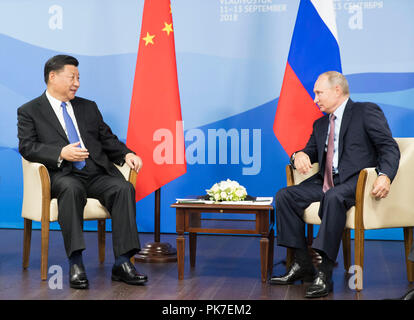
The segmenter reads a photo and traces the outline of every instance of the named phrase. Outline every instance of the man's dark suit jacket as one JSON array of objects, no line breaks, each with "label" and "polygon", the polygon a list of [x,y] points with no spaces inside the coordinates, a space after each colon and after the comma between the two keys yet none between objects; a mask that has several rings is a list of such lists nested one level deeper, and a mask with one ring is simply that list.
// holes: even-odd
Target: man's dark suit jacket
[{"label": "man's dark suit jacket", "polygon": [[[48,100],[44,92],[40,97],[36,98],[20,107],[17,112],[18,116],[18,127],[19,151],[24,158],[33,162],[39,162],[45,165],[50,172],[65,174],[71,173],[72,167],[72,162],[64,160],[59,168],[58,161],[62,148],[69,144],[67,136]],[[121,173],[114,167],[113,162],[123,166],[125,155],[131,152],[112,132],[108,125],[104,122],[101,114],[95,102],[83,98],[75,97],[71,102],[82,139],[89,153],[89,158],[106,171],[109,175],[122,177]]]},{"label": "man's dark suit jacket", "polygon": [[[350,98],[346,105],[343,116],[339,135],[338,156],[338,167],[340,183],[344,183],[350,180],[356,183],[357,178],[360,170],[369,167],[375,167],[377,171],[386,174],[392,182],[396,174],[399,166],[400,152],[397,144],[392,135],[386,119],[381,109],[376,104],[353,102]],[[314,122],[312,134],[306,146],[302,151],[310,157],[311,163],[319,162],[320,166],[320,170],[319,174],[323,176],[325,165],[325,150],[326,140],[329,124],[329,115],[325,115]]]}]

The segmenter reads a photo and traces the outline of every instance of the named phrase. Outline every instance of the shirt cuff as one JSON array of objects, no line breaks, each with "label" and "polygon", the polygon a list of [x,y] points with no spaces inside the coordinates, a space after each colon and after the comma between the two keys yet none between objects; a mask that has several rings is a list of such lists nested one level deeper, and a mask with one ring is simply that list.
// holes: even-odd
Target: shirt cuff
[{"label": "shirt cuff", "polygon": [[57,162],[57,166],[59,169],[61,165],[63,161],[63,160],[59,155],[59,158]]}]

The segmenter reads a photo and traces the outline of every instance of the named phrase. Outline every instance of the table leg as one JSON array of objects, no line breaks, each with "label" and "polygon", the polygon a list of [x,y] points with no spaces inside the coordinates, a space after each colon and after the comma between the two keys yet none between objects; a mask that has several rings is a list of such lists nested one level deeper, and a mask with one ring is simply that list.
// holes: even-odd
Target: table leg
[{"label": "table leg", "polygon": [[260,241],[260,245],[261,265],[261,278],[262,282],[266,282],[267,281],[268,273],[268,264],[269,244],[269,239],[266,237],[262,237]]},{"label": "table leg", "polygon": [[197,233],[189,233],[189,238],[190,260],[190,265],[191,267],[195,267],[196,259],[196,255],[197,237]]},{"label": "table leg", "polygon": [[177,260],[178,274],[178,278],[179,280],[183,280],[184,278],[184,266],[185,246],[185,239],[184,235],[178,235],[176,240],[177,244]]}]

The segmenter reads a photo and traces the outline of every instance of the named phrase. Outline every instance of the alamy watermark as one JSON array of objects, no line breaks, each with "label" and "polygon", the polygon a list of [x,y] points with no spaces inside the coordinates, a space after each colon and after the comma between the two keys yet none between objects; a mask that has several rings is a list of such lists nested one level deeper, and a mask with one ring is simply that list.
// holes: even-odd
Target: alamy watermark
[{"label": "alamy watermark", "polygon": [[48,283],[49,289],[54,290],[59,289],[59,290],[63,289],[63,271],[61,266],[59,265],[53,265],[49,267],[48,273],[52,275],[51,276],[49,279]]},{"label": "alamy watermark", "polygon": [[[183,140],[183,122],[177,120],[175,134],[170,130],[165,128],[161,128],[155,131],[153,135],[153,141],[158,142],[153,151],[153,162],[159,165],[168,164],[182,164],[186,161],[187,164],[225,164],[238,165],[243,164],[241,175],[256,175],[260,173],[261,169],[261,129],[238,129],[232,128],[228,130],[221,128],[207,130],[207,135],[200,129],[194,128],[186,131]],[[189,142],[184,151],[183,141]]]},{"label": "alamy watermark", "polygon": [[51,15],[48,22],[49,28],[52,30],[62,30],[63,28],[63,7],[58,5],[53,5],[49,7],[48,13]]},{"label": "alamy watermark", "polygon": [[348,287],[353,290],[357,290],[357,289],[361,290],[363,285],[363,270],[361,266],[357,265],[352,265],[349,269],[348,273],[351,274],[351,275],[348,281]]}]

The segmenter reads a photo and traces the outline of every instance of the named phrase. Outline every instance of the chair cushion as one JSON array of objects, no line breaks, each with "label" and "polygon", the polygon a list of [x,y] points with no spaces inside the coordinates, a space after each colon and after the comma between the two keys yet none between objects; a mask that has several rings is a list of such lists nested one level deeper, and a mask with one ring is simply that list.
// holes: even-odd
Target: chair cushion
[{"label": "chair cushion", "polygon": [[[306,224],[315,224],[319,225],[322,223],[318,214],[320,203],[321,202],[314,202],[306,208],[304,212],[304,216],[303,218]],[[355,206],[353,206],[347,211],[346,228],[354,229],[355,227]]]},{"label": "chair cushion", "polygon": [[[99,200],[92,198],[88,198],[87,201],[84,211],[84,220],[106,219],[110,219],[110,215],[106,208],[99,202]],[[50,222],[57,221],[58,216],[58,212],[57,199],[55,198],[51,200],[50,209]]]}]

